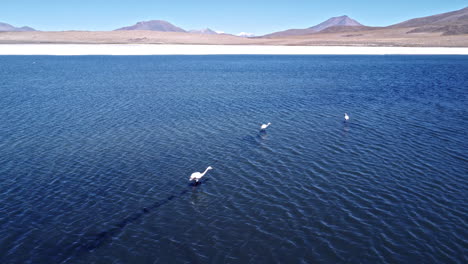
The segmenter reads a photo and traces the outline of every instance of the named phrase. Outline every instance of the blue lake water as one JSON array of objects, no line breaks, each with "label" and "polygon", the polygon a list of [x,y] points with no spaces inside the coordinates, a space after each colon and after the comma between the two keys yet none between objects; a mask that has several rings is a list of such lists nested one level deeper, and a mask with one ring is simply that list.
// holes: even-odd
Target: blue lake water
[{"label": "blue lake water", "polygon": [[[0,263],[468,263],[468,143],[468,56],[75,56],[0,56]],[[190,187],[188,179],[192,172],[201,171],[211,165],[214,169],[206,173],[203,184]],[[259,133],[260,124],[272,122],[266,133]],[[342,122],[345,111],[350,115],[349,123]]]}]

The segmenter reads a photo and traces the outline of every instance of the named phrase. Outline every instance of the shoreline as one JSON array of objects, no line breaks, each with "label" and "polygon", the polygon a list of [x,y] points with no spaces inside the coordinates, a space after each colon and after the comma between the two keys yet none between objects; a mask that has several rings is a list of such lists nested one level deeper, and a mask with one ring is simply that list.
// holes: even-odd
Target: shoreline
[{"label": "shoreline", "polygon": [[284,46],[262,45],[200,45],[178,44],[0,44],[0,55],[105,55],[468,55],[468,48],[464,47],[377,47],[355,46]]}]

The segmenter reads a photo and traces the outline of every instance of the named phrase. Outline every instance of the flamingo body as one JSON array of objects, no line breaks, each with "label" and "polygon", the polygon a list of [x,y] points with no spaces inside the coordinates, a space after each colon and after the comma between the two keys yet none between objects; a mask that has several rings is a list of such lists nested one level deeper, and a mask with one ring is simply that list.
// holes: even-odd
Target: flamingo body
[{"label": "flamingo body", "polygon": [[212,168],[210,165],[203,173],[197,172],[192,173],[189,179],[190,181],[195,180],[197,182],[209,171],[207,170],[211,170]]},{"label": "flamingo body", "polygon": [[260,130],[266,130],[266,128],[267,128],[272,124],[270,122],[266,124],[262,124],[260,128]]}]

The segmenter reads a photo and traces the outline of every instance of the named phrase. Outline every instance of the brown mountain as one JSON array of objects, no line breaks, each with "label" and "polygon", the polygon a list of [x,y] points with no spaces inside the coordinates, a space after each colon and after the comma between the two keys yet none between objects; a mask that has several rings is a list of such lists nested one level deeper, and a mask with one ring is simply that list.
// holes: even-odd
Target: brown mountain
[{"label": "brown mountain", "polygon": [[440,14],[436,15],[412,19],[404,22],[389,26],[388,28],[413,28],[406,33],[436,32],[440,32],[444,35],[451,35],[468,34],[468,7],[455,11]]},{"label": "brown mountain", "polygon": [[218,33],[208,28],[204,28],[206,29],[196,30],[189,30],[189,33],[201,34],[205,34],[212,35],[218,34]]},{"label": "brown mountain", "polygon": [[291,29],[283,31],[273,33],[263,36],[266,37],[284,37],[302,35],[306,35],[315,33],[320,32],[328,28],[338,26],[347,27],[360,26],[364,26],[355,20],[348,17],[344,15],[345,16],[333,17],[315,26],[310,27],[305,29]]},{"label": "brown mountain", "polygon": [[[360,25],[355,26],[345,25],[336,25],[323,28],[314,27],[310,28],[313,34],[299,35],[292,35],[281,37],[267,37],[241,38],[226,34],[196,34],[185,32],[160,32],[164,30],[176,30],[181,28],[172,29],[166,21],[168,28],[156,28],[157,31],[148,31],[153,29],[151,21],[139,23],[127,30],[102,32],[94,31],[79,31],[43,32],[39,31],[23,32],[0,32],[0,44],[34,43],[124,43],[167,44],[207,44],[230,45],[288,45],[311,46],[380,46],[391,47],[395,46],[412,47],[468,47],[467,13],[468,7],[460,10],[437,15],[414,19],[386,27],[368,27]],[[302,34],[304,34],[304,30],[297,30]],[[321,29],[318,33],[314,31]],[[11,25],[7,30],[11,30]]]},{"label": "brown mountain", "polygon": [[4,32],[6,31],[10,31],[14,32],[19,31],[36,31],[36,30],[30,27],[25,26],[23,27],[15,27],[9,24],[0,22],[0,31]]},{"label": "brown mountain", "polygon": [[129,30],[148,30],[152,31],[173,32],[186,32],[185,30],[174,25],[166,21],[160,20],[150,20],[152,21],[147,21],[139,22],[132,26],[124,27],[117,29],[116,30],[116,31]]},{"label": "brown mountain", "polygon": [[[406,34],[419,33],[430,33],[439,34],[443,36],[468,34],[468,7],[458,10],[426,17],[416,18],[386,27],[370,27],[364,26],[346,16],[332,18],[316,26],[305,29],[291,29],[266,35],[263,37],[272,38],[285,38],[304,35],[332,33],[361,32],[365,32],[372,31],[376,38],[380,38],[376,34],[386,37],[390,36],[404,38]],[[404,32],[404,35],[398,36],[397,32]]]},{"label": "brown mountain", "polygon": [[350,32],[355,32],[369,30],[380,29],[380,27],[359,26],[332,26],[320,31],[319,33],[331,33]]}]

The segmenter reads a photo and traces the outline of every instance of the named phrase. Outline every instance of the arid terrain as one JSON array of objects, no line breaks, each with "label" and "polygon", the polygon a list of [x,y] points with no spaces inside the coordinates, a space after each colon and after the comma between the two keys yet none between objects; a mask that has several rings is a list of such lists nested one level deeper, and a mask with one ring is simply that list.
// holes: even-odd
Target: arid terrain
[{"label": "arid terrain", "polygon": [[28,27],[16,28],[4,23],[5,32],[0,29],[0,44],[38,44],[42,43],[55,44],[187,44],[214,45],[280,45],[303,46],[381,46],[392,47],[396,46],[403,47],[468,47],[468,7],[454,11],[436,15],[413,19],[385,27],[374,27],[366,26],[346,16],[334,17],[315,26],[304,29],[288,29],[257,37],[248,38],[225,34],[219,34],[207,29],[203,31],[187,31],[173,25],[167,21],[157,20],[139,22],[134,25],[117,29],[113,31],[37,31]]},{"label": "arid terrain", "polygon": [[202,44],[225,45],[280,45],[317,46],[396,46],[419,47],[468,47],[468,34],[454,35],[444,35],[438,32],[407,33],[415,28],[385,28],[351,32],[335,32],[273,38],[246,38],[223,34],[214,35],[179,32],[135,31],[80,31],[46,32],[37,31],[21,32],[0,32],[0,44],[37,44],[41,43],[72,44],[135,44],[139,43],[148,44]]}]

